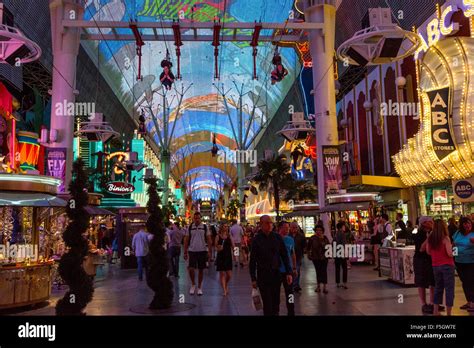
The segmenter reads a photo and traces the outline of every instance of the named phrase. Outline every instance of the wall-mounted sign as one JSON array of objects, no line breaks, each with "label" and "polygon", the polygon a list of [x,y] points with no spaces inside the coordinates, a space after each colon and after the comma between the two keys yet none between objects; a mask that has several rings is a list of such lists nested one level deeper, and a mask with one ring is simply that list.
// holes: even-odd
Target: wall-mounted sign
[{"label": "wall-mounted sign", "polygon": [[452,184],[453,186],[454,201],[463,203],[466,202],[473,202],[474,200],[474,194],[473,190],[474,184],[474,177],[471,177],[471,178],[459,180],[453,180]]},{"label": "wall-mounted sign", "polygon": [[430,103],[431,113],[431,138],[434,151],[440,161],[456,150],[452,136],[451,128],[452,118],[449,106],[449,100],[450,88],[448,87],[447,87],[427,92]]},{"label": "wall-mounted sign", "polygon": [[62,180],[61,184],[58,188],[58,193],[65,192],[66,169],[66,165],[67,149],[65,148],[46,148],[46,175],[58,178]]},{"label": "wall-mounted sign", "polygon": [[342,187],[342,169],[341,164],[340,151],[339,146],[322,146],[322,152],[324,168],[325,193],[338,193]]},{"label": "wall-mounted sign", "polygon": [[106,186],[107,192],[112,194],[121,195],[132,194],[130,193],[134,192],[135,188],[132,184],[123,182],[110,182],[106,184]]},{"label": "wall-mounted sign", "polygon": [[440,190],[434,189],[433,192],[433,203],[437,204],[448,203],[448,195],[447,190]]}]

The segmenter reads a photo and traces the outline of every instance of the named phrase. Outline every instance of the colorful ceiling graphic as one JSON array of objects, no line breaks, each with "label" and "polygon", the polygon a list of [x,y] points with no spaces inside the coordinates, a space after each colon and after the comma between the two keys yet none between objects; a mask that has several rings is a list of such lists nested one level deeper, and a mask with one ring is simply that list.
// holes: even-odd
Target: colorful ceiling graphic
[{"label": "colorful ceiling graphic", "polygon": [[[175,127],[170,149],[174,155],[171,171],[176,178],[185,179],[194,169],[205,167],[207,171],[197,172],[203,177],[195,179],[199,186],[193,186],[193,197],[215,197],[224,182],[232,181],[236,175],[236,165],[218,163],[211,154],[212,138],[215,133],[218,147],[226,151],[235,149],[236,131],[238,127],[239,113],[236,107],[239,96],[234,83],[246,93],[243,98],[242,131],[244,135],[248,132],[246,147],[251,147],[252,140],[274,115],[301,68],[294,48],[281,48],[280,52],[289,74],[281,83],[271,86],[270,72],[273,68],[271,62],[275,47],[270,43],[260,43],[258,47],[257,66],[258,80],[252,78],[253,69],[252,50],[248,42],[221,42],[218,61],[220,80],[214,81],[214,48],[210,42],[185,42],[181,48],[181,80],[174,83],[179,91],[190,86],[181,103],[181,111],[177,117],[178,95],[172,90],[167,92],[170,114],[168,129]],[[285,22],[293,5],[294,0],[86,0],[85,19],[99,21],[146,21],[167,22],[173,20],[207,22],[220,18],[223,23],[223,33],[228,34],[224,24],[232,22]],[[163,134],[163,98],[155,91],[162,93],[159,77],[162,71],[160,64],[168,49],[173,66],[173,71],[176,76],[176,56],[174,42],[146,42],[142,49],[142,81],[137,81],[138,60],[134,41],[106,41],[94,42],[84,41],[83,45],[93,60],[97,62],[98,50],[100,57],[100,71],[130,114],[136,119],[143,108],[148,119],[146,128],[158,145],[160,144],[148,106],[156,116],[160,134]],[[225,96],[231,112],[229,116],[222,97],[212,83],[231,91]],[[171,35],[173,30],[157,29],[159,35]],[[152,29],[141,29],[141,35],[151,34]],[[206,180],[215,175],[222,176],[222,180]],[[128,29],[116,29],[118,33],[131,33]],[[108,121],[113,124],[113,115],[105,115]],[[254,119],[250,117],[254,106],[257,106]],[[108,34],[111,29],[101,30],[101,34]],[[90,29],[90,33],[99,33],[98,29]],[[251,35],[251,31],[246,32],[241,35]]]}]

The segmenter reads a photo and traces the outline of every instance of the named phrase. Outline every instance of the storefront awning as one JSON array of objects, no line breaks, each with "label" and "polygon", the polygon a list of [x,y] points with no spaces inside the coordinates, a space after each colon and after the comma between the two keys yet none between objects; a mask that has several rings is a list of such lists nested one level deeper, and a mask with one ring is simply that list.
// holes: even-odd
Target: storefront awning
[{"label": "storefront awning", "polygon": [[371,202],[350,202],[346,203],[341,203],[329,205],[319,210],[320,213],[325,212],[346,211],[368,210],[370,206]]},{"label": "storefront awning", "polygon": [[85,207],[85,210],[91,215],[115,215],[114,213],[106,209],[101,208],[96,206],[91,206],[89,205]]},{"label": "storefront awning", "polygon": [[306,210],[294,211],[283,216],[285,218],[291,218],[299,216],[303,217],[307,217],[316,216],[320,213],[320,210],[314,209],[312,210]]},{"label": "storefront awning", "polygon": [[68,204],[66,201],[49,194],[44,193],[24,192],[2,191],[0,194],[0,206],[14,206],[37,207],[64,207]]}]

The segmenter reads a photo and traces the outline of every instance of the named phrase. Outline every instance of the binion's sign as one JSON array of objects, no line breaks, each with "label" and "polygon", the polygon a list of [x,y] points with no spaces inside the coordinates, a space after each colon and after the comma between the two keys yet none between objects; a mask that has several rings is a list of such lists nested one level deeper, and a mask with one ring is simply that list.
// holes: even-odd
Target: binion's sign
[{"label": "binion's sign", "polygon": [[425,26],[419,28],[418,32],[421,43],[414,55],[414,59],[417,60],[420,58],[420,54],[427,52],[429,48],[437,43],[441,39],[449,35],[455,34],[459,29],[459,23],[452,22],[452,15],[461,9],[467,18],[474,16],[474,0],[453,0],[447,2],[441,11],[441,15],[431,19]]},{"label": "binion's sign", "polygon": [[123,195],[130,194],[135,191],[135,187],[131,184],[123,182],[110,182],[106,184],[107,193],[108,192],[117,195]]}]

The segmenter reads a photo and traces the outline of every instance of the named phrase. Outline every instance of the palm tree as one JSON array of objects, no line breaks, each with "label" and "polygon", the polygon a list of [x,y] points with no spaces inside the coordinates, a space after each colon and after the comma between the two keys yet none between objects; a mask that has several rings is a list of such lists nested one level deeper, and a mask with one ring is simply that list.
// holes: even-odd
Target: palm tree
[{"label": "palm tree", "polygon": [[285,189],[285,184],[291,180],[290,168],[286,156],[282,155],[274,156],[268,160],[261,160],[258,164],[258,173],[253,177],[252,181],[259,185],[259,191],[268,189],[270,184],[273,188],[273,197],[275,204],[274,206],[278,222],[280,219],[280,194],[282,189]]}]

